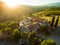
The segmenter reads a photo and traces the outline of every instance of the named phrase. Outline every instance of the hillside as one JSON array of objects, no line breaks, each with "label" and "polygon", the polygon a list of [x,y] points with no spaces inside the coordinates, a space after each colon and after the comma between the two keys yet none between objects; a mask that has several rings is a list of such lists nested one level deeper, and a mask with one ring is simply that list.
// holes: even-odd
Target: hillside
[{"label": "hillside", "polygon": [[[60,8],[60,4],[59,6],[60,2],[55,2],[57,3],[53,3],[40,6],[33,6],[29,5],[31,6],[27,5],[18,5],[17,8],[14,9],[19,13],[17,14],[24,15],[28,15],[32,13],[35,13],[43,11],[47,9],[50,9],[53,10],[51,9],[55,10],[56,9],[57,11],[57,8]],[[14,12],[14,11],[13,10],[13,12]],[[27,14],[27,12],[28,12],[28,13]]]},{"label": "hillside", "polygon": [[47,6],[51,6],[60,7],[60,2],[56,2],[56,3],[47,4]]},{"label": "hillside", "polygon": [[55,8],[52,7],[50,8],[43,10],[45,11],[38,12],[32,15],[43,16],[48,16],[55,15],[59,15],[60,17],[60,8],[53,7]]},{"label": "hillside", "polygon": [[[0,17],[5,18],[3,19],[8,18],[12,18],[10,19],[14,18],[15,18],[15,19],[19,17],[19,18],[28,16],[32,14],[41,13],[42,12],[44,13],[39,15],[41,15],[46,14],[47,15],[51,14],[52,13],[57,14],[55,13],[60,14],[60,11],[57,10],[60,10],[60,5],[58,6],[57,6],[60,2],[56,2],[58,3],[53,3],[46,5],[39,6],[35,6],[23,5],[19,5],[13,9],[8,9],[5,11],[3,10],[4,8],[3,9],[4,5],[2,8]],[[50,13],[48,14],[45,13]],[[55,4],[55,5],[54,6],[54,4]],[[49,11],[48,12],[48,10],[49,10]],[[55,11],[52,11],[53,10]]]}]

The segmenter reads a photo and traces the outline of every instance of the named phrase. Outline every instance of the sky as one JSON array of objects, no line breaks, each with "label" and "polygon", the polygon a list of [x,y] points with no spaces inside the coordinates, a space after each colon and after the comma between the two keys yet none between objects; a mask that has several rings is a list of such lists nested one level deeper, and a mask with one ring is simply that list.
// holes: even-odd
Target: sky
[{"label": "sky", "polygon": [[44,5],[49,3],[60,2],[60,0],[0,0],[3,1],[8,5],[10,6],[23,5],[30,5],[35,6],[40,5]]}]

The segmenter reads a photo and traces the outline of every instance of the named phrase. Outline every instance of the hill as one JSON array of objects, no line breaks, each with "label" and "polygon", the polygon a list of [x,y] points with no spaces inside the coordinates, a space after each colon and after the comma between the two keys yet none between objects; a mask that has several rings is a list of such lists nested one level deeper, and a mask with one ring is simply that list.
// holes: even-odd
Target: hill
[{"label": "hill", "polygon": [[[57,13],[57,11],[56,10],[58,10],[58,8],[60,8],[60,5],[59,4],[60,4],[60,2],[52,3],[51,4],[42,5],[42,6],[31,6],[31,5],[18,5],[18,6],[16,6],[16,8],[13,9],[9,9],[5,11],[4,10],[1,10],[1,14],[0,17],[4,18],[5,19],[5,18],[18,18],[18,17],[21,18],[21,17],[25,17],[31,15],[32,14],[43,12],[43,14],[49,13],[50,14],[51,11],[54,10],[52,13]],[[60,13],[60,11],[58,11],[59,13],[58,14]],[[2,7],[2,9],[5,9]],[[48,11],[48,10],[50,10]],[[4,17],[6,17],[4,18]],[[59,9],[60,10],[60,9]],[[50,12],[49,11],[50,11]]]},{"label": "hill", "polygon": [[[54,9],[54,8],[60,8],[60,5],[59,4],[60,4],[60,2],[56,2],[56,3],[50,3],[50,4],[42,5],[42,6],[29,6],[29,5],[20,5],[20,6],[19,5],[17,9],[18,9],[23,12],[22,13],[24,14],[24,12],[27,12],[25,14],[36,13],[36,12],[40,12],[50,8]],[[21,7],[23,7],[21,8]],[[23,8],[23,9],[22,9]],[[27,13],[28,12],[28,13]]]},{"label": "hill", "polygon": [[47,6],[51,6],[60,7],[60,2],[54,2],[56,3],[47,4]]}]

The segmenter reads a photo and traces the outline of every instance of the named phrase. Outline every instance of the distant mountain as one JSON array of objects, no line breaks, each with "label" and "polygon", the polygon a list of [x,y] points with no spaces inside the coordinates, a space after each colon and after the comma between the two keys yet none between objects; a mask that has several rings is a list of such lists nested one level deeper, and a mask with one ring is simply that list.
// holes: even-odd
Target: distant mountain
[{"label": "distant mountain", "polygon": [[27,15],[34,14],[40,12],[41,12],[48,9],[49,10],[54,10],[52,9],[56,10],[58,10],[56,9],[60,7],[60,2],[55,2],[57,3],[46,4],[48,5],[37,6],[25,5],[18,5],[17,8],[14,8],[16,9],[10,12],[13,12],[14,17],[16,15],[21,15],[19,16],[23,15]]},{"label": "distant mountain", "polygon": [[60,7],[60,2],[54,2],[56,3],[47,4],[47,6],[51,6]]},{"label": "distant mountain", "polygon": [[59,8],[60,6],[60,2],[54,2],[56,3],[52,3],[44,5],[39,6],[35,6],[23,5],[21,6],[27,9],[29,9],[33,12],[37,12],[42,11],[49,8],[54,8],[58,7]]},{"label": "distant mountain", "polygon": [[[26,15],[34,14],[40,12],[41,12],[48,9],[49,10],[55,9],[54,10],[56,9],[57,11],[57,8],[60,8],[60,2],[55,2],[57,3],[52,3],[44,5],[40,6],[42,5],[38,6],[34,6],[28,5],[20,5],[16,6],[13,10],[11,9],[12,10],[7,9],[10,11],[5,11],[6,12],[8,13],[4,14],[3,12],[4,12],[3,10],[1,11],[2,13],[3,15],[2,16],[6,15],[7,18],[7,16],[10,17],[12,16],[12,18],[15,17],[20,17],[18,16],[23,17],[25,16]],[[2,7],[3,8],[4,10],[4,7]],[[24,15],[24,16],[23,16],[23,15]]]}]

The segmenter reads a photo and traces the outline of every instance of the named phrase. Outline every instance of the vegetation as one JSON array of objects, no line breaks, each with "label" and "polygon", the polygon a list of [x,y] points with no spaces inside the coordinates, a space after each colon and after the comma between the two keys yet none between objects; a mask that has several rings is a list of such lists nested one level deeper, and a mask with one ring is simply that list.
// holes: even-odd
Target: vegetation
[{"label": "vegetation", "polygon": [[59,19],[59,15],[56,21],[55,26],[56,27],[57,27]]},{"label": "vegetation", "polygon": [[[46,37],[49,36],[53,34],[50,34],[52,32],[54,33],[54,31],[53,31],[59,25],[60,26],[60,7],[54,7],[54,6],[53,7],[50,7],[51,6],[47,7],[47,6],[38,6],[37,7],[35,6],[33,7],[33,6],[21,6],[21,8],[20,7],[15,8],[14,10],[11,10],[12,11],[8,10],[8,11],[4,10],[5,8],[3,8],[3,6],[1,8],[0,12],[1,14],[0,14],[0,39],[3,40],[3,41],[6,40],[6,41],[11,41],[11,40],[17,42],[17,43],[19,42],[19,43],[21,43],[21,40],[23,42],[22,45],[26,44],[25,45],[28,45],[28,43],[31,45],[56,45],[56,41],[52,39],[49,39],[47,40],[45,39]],[[21,21],[27,17],[33,17],[36,16],[37,18],[42,18],[48,21],[47,22],[49,25],[44,24],[37,29],[36,29],[36,32],[35,29],[29,30],[29,28],[27,31],[29,30],[29,32],[21,32],[21,29],[20,29],[20,21]],[[33,19],[31,20],[32,23],[34,22],[35,23],[35,21],[33,21]],[[34,27],[34,28],[37,28],[37,27]],[[26,27],[26,25],[24,25]],[[27,13],[27,12],[29,12]],[[57,16],[59,16],[57,17]],[[54,27],[54,26],[56,26]],[[27,43],[27,42],[29,42]],[[25,21],[25,20],[24,20]],[[28,21],[27,22],[28,22]],[[40,23],[40,22],[39,22]],[[34,25],[35,26],[35,25]],[[50,26],[51,26],[51,27]],[[25,30],[25,29],[24,29]],[[27,40],[27,41],[26,41]],[[20,42],[19,41],[20,41]]]},{"label": "vegetation", "polygon": [[55,15],[52,19],[51,26],[52,27],[54,25]]},{"label": "vegetation", "polygon": [[49,40],[45,40],[41,42],[41,45],[56,45],[56,44],[55,40],[51,39],[47,39]]},{"label": "vegetation", "polygon": [[14,30],[12,35],[14,40],[17,41],[19,41],[20,37],[21,39],[21,34],[19,30],[17,29]]}]

